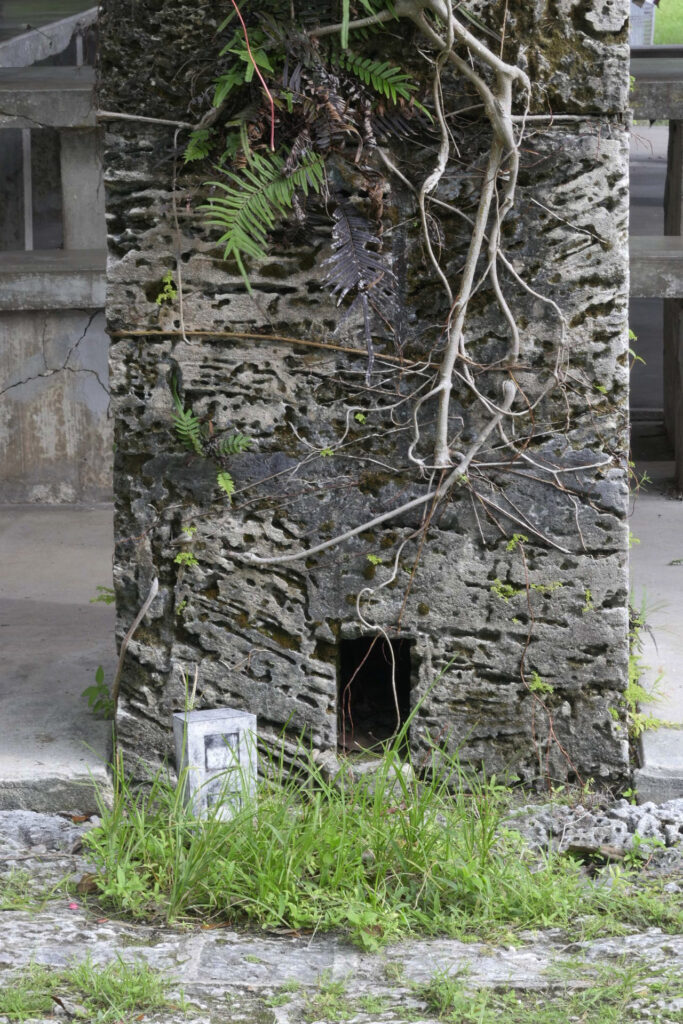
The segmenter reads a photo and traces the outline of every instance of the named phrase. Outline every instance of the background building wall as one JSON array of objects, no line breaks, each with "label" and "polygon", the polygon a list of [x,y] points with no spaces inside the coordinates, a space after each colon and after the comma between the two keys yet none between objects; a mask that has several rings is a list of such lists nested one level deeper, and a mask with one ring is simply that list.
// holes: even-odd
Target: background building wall
[{"label": "background building wall", "polygon": [[[108,413],[108,342],[103,318],[105,249],[104,202],[98,132],[94,124],[93,68],[75,62],[94,59],[94,10],[56,26],[45,24],[48,20],[78,14],[80,4],[4,4],[0,4],[0,84],[3,98],[0,113],[0,449],[3,467],[0,502],[91,502],[112,499],[112,427]],[[25,31],[32,26],[21,22],[20,16],[45,26],[37,32]],[[21,61],[38,56],[40,63],[24,67]]]}]

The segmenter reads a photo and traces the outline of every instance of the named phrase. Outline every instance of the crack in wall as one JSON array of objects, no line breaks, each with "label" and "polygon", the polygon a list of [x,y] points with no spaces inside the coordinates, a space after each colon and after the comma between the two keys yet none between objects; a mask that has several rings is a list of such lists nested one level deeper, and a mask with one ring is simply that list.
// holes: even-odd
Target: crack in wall
[{"label": "crack in wall", "polygon": [[110,397],[110,388],[105,384],[97,371],[88,367],[74,367],[69,365],[70,360],[82,342],[86,337],[96,317],[100,314],[101,310],[96,310],[90,315],[87,323],[81,335],[69,348],[64,362],[56,367],[50,367],[47,358],[45,348],[46,342],[47,320],[44,320],[41,341],[41,350],[45,371],[38,373],[32,374],[1,389],[0,396],[38,379],[51,377],[62,372],[69,372],[75,374],[85,373],[94,376],[106,395]]},{"label": "crack in wall", "polygon": [[41,122],[25,114],[18,114],[16,111],[0,109],[0,117],[5,117],[17,123],[1,126],[4,128],[17,128],[21,130],[21,128],[43,128],[54,127],[53,125]]}]

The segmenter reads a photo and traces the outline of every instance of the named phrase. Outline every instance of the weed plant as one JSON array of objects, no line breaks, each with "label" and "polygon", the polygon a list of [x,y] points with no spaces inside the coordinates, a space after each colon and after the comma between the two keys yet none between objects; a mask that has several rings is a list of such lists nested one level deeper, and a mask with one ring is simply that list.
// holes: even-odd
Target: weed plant
[{"label": "weed plant", "polygon": [[399,735],[379,761],[375,772],[356,780],[345,768],[333,780],[324,777],[310,752],[300,748],[294,765],[286,763],[283,751],[265,757],[255,800],[228,821],[220,820],[218,804],[200,821],[182,803],[182,777],[177,787],[160,771],[144,791],[131,787],[118,763],[113,807],[101,807],[102,824],[83,837],[97,868],[97,885],[104,904],[137,919],[179,919],[197,917],[271,929],[342,930],[368,949],[404,934],[499,937],[522,929],[574,925],[580,934],[616,933],[629,925],[683,928],[683,909],[649,891],[631,887],[631,872],[614,870],[605,885],[588,881],[579,864],[560,855],[530,853],[518,835],[502,826],[510,795],[495,779],[484,780],[464,774],[456,758],[437,751],[419,774],[401,771],[405,735]]},{"label": "weed plant", "polygon": [[419,986],[417,994],[425,1000],[428,1010],[449,1024],[557,1024],[564,1021],[575,1021],[584,1024],[622,1024],[627,1021],[638,1022],[649,1019],[670,1023],[683,1021],[683,1012],[678,1006],[683,990],[683,983],[677,971],[660,971],[655,979],[652,975],[652,965],[638,962],[622,963],[590,968],[580,965],[573,972],[573,980],[558,981],[547,988],[538,990],[507,987],[475,988],[463,973],[438,972],[426,985]]},{"label": "weed plant", "polygon": [[41,885],[27,870],[13,869],[0,875],[0,911],[11,910],[22,910],[35,911],[41,909],[60,889],[64,887],[65,879],[60,879],[50,886]]},{"label": "weed plant", "polygon": [[97,965],[90,960],[59,970],[35,964],[6,978],[0,991],[0,1013],[13,1022],[45,1017],[61,1007],[66,1016],[85,1019],[92,1024],[121,1024],[125,1021],[139,1020],[144,1012],[169,1006],[166,991],[169,984],[144,963],[128,964],[118,958],[109,964]]}]

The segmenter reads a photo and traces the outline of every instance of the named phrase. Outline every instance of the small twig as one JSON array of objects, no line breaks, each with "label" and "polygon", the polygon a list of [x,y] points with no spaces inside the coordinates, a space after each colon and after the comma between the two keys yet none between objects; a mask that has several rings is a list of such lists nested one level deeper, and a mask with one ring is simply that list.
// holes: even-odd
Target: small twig
[{"label": "small twig", "polygon": [[182,129],[195,130],[196,125],[187,122],[126,113],[101,110],[97,110],[95,115],[97,120],[117,120],[146,123],[151,124],[158,124]]},{"label": "small twig", "polygon": [[[110,337],[126,338],[131,337],[162,336],[160,337],[188,336],[271,342],[286,342],[291,344],[320,349],[347,353],[359,357],[364,356],[365,350],[348,346],[343,346],[274,334],[261,334],[246,332],[236,332],[201,330],[188,330],[182,331],[177,329],[169,330],[152,329],[148,330],[108,331]],[[385,354],[380,354],[376,356],[377,361],[389,362],[408,369],[430,365],[424,361],[414,362],[398,357]]]},{"label": "small twig", "polygon": [[114,716],[115,718],[118,701],[120,682],[126,651],[129,643],[157,594],[159,586],[158,577],[155,577],[152,582],[149,593],[132,624],[122,641],[119,654],[119,658],[116,672],[112,686],[111,697],[114,709]]}]

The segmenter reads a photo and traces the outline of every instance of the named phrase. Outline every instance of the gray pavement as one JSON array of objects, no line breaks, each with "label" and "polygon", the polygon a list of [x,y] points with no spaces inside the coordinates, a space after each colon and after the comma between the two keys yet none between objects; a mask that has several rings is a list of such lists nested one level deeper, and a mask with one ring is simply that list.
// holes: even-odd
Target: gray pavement
[{"label": "gray pavement", "polygon": [[652,482],[640,491],[634,500],[630,525],[633,536],[639,541],[631,547],[631,571],[632,601],[636,609],[642,609],[648,629],[643,631],[644,685],[657,696],[644,710],[668,723],[666,727],[646,732],[641,739],[641,767],[636,773],[636,785],[640,800],[664,800],[683,795],[683,504],[672,487],[673,463],[662,461],[638,464],[638,471],[646,471]]},{"label": "gray pavement", "polygon": [[112,681],[115,664],[113,606],[89,603],[98,586],[111,586],[111,559],[113,535],[111,506],[4,506],[0,508],[0,651],[0,808],[27,807],[37,810],[92,810],[95,806],[93,781],[106,788],[109,784],[106,771],[110,750],[111,723],[96,720],[89,713],[81,691],[92,684],[97,666],[103,665],[107,681]]}]

